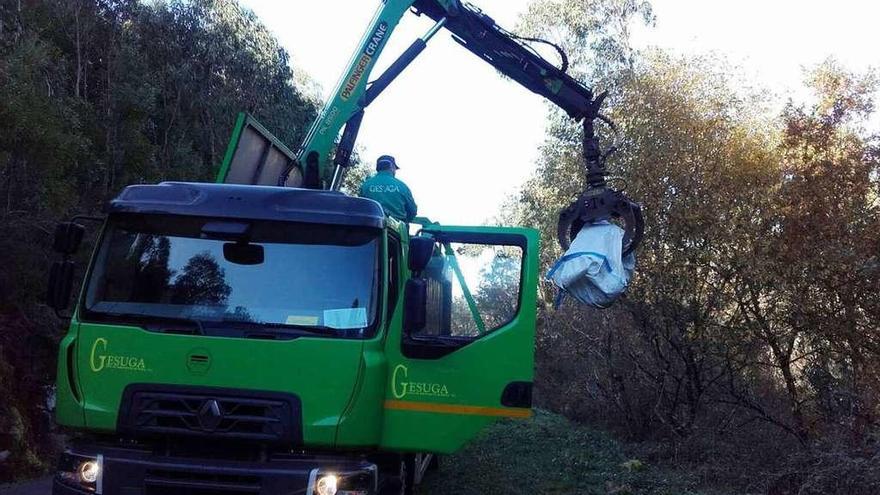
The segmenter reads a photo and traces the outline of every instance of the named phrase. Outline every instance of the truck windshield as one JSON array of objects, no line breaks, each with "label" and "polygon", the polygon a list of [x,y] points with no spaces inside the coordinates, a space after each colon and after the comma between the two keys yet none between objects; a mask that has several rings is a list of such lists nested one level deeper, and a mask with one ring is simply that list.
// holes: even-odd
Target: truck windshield
[{"label": "truck windshield", "polygon": [[[111,217],[98,252],[85,293],[84,317],[105,320],[188,321],[204,333],[206,328],[258,328],[263,332],[321,333],[331,336],[362,337],[370,334],[375,325],[378,292],[379,230],[365,228],[263,221],[231,222],[239,238],[227,238],[211,229],[219,219],[157,215],[126,215]],[[251,257],[234,256],[243,245]]]}]

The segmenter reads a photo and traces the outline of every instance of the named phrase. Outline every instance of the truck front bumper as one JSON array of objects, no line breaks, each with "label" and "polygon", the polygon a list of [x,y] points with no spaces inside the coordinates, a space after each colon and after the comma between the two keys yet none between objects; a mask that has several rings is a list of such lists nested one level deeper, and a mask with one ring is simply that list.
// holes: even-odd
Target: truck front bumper
[{"label": "truck front bumper", "polygon": [[[311,456],[275,455],[264,461],[244,461],[201,458],[159,456],[147,450],[93,444],[77,444],[69,448],[63,457],[53,484],[53,495],[205,495],[221,493],[225,495],[316,495],[316,486],[322,476],[335,476],[339,483],[339,494],[366,495],[375,494],[378,484],[378,473],[376,465],[363,460],[330,456]],[[83,463],[93,459],[100,464],[100,475],[95,482],[86,482],[78,471]]]}]

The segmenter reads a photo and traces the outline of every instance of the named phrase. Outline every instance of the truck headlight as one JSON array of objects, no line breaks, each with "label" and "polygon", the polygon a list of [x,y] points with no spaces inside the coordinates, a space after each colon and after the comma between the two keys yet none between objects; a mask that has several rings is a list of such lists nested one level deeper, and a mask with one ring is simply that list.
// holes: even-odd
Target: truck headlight
[{"label": "truck headlight", "polygon": [[325,471],[314,470],[311,477],[309,495],[371,495],[375,493],[378,483],[376,465],[370,464],[361,469],[329,472]]},{"label": "truck headlight", "polygon": [[316,495],[336,495],[337,493],[338,478],[332,474],[326,474],[317,479],[315,489]]},{"label": "truck headlight", "polygon": [[97,460],[88,460],[80,464],[78,471],[79,471],[80,478],[83,482],[92,484],[96,483],[101,474],[102,467]]},{"label": "truck headlight", "polygon": [[103,455],[99,454],[95,456],[85,456],[66,452],[60,457],[57,475],[60,481],[66,484],[80,489],[84,489],[97,495],[101,495],[103,491],[102,483],[103,479]]}]

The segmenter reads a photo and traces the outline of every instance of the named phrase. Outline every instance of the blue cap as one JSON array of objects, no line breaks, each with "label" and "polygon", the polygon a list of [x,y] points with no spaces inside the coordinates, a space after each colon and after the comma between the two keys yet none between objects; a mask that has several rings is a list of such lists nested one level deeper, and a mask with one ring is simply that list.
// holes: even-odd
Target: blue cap
[{"label": "blue cap", "polygon": [[390,155],[383,155],[378,158],[376,164],[376,170],[380,171],[392,169],[397,169],[401,168],[396,164],[396,161],[394,157]]}]

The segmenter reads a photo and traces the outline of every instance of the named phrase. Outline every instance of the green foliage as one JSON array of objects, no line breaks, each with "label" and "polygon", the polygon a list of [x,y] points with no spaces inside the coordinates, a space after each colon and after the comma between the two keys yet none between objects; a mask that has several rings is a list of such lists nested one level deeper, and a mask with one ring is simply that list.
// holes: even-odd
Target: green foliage
[{"label": "green foliage", "polygon": [[[25,180],[14,171],[39,166],[25,187],[6,186],[3,192],[33,199],[42,205],[42,197],[52,197],[60,207],[92,209],[130,183],[163,180],[210,180],[215,174],[237,111],[250,111],[285,142],[299,142],[315,113],[315,104],[294,86],[288,55],[251,12],[242,10],[233,0],[153,3],[70,0],[24,7],[21,11],[5,11],[5,24],[20,24],[19,32],[5,32],[1,74],[5,101],[1,124],[20,131],[5,133],[0,149],[10,154],[6,182]],[[56,196],[66,188],[78,197]],[[14,196],[7,202],[21,204]]]},{"label": "green foliage", "polygon": [[365,181],[375,173],[374,168],[368,164],[361,161],[358,156],[352,156],[352,165],[347,169],[340,189],[346,194],[354,196],[358,195],[361,187]]},{"label": "green foliage", "polygon": [[601,86],[609,83],[611,78],[630,68],[634,62],[636,53],[630,44],[630,31],[634,22],[653,24],[654,18],[652,6],[648,0],[606,0],[584,1],[558,0],[537,0],[531,4],[519,29],[530,36],[537,36],[560,45],[568,56],[574,75],[593,85]]}]

